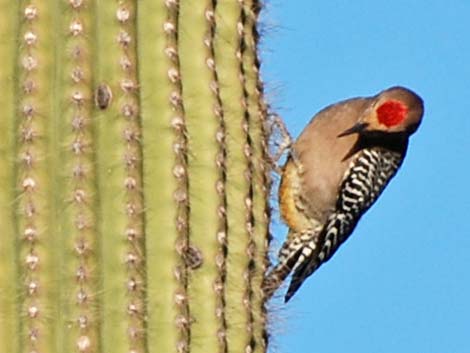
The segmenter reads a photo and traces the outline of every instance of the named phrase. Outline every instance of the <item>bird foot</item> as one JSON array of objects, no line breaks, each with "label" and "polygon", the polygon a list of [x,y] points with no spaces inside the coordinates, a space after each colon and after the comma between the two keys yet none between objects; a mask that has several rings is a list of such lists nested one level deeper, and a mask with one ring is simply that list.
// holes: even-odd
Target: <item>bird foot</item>
[{"label": "bird foot", "polygon": [[270,114],[268,119],[269,123],[269,157],[271,164],[273,168],[276,173],[281,174],[282,172],[282,166],[278,165],[280,160],[286,151],[290,150],[293,143],[292,138],[284,122],[280,116],[276,114]]}]

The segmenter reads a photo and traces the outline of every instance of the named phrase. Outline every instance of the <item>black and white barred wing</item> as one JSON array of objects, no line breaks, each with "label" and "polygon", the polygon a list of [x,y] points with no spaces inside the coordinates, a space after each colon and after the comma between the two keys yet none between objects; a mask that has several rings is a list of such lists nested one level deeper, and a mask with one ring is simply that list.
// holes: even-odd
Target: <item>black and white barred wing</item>
[{"label": "black and white barred wing", "polygon": [[329,260],[339,247],[351,234],[360,218],[377,199],[383,190],[399,168],[403,160],[404,154],[380,148],[370,148],[362,150],[352,163],[342,183],[335,212],[331,214],[317,239],[318,243],[306,248],[320,246],[319,252],[314,252],[314,256],[309,256],[310,250],[300,255],[297,263],[294,267],[294,274],[285,298],[286,302],[291,298],[300,287],[305,279],[311,275],[321,264]]}]

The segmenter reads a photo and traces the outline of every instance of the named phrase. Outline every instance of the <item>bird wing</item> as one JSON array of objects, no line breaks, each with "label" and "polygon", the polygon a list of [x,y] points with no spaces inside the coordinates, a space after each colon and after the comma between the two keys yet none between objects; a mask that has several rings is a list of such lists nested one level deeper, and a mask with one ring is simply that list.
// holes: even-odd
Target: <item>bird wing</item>
[{"label": "bird wing", "polygon": [[300,287],[305,279],[313,273],[320,265],[329,260],[343,242],[349,237],[360,218],[377,199],[390,180],[398,170],[405,154],[377,147],[361,150],[353,161],[342,183],[335,210],[328,218],[317,240],[320,245],[320,250],[294,266],[294,273],[285,298],[286,303]]}]

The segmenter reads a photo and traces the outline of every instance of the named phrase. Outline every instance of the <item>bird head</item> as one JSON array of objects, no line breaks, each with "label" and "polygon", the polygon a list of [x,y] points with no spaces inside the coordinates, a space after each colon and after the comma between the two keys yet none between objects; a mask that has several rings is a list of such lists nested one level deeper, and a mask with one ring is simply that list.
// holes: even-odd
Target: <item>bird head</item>
[{"label": "bird head", "polygon": [[339,137],[345,136],[356,133],[360,134],[375,133],[403,133],[408,136],[414,133],[417,129],[421,122],[424,110],[422,99],[415,92],[403,87],[392,87],[381,92],[377,95],[371,98],[371,103],[363,112],[359,118],[357,123],[350,128],[340,134]]}]

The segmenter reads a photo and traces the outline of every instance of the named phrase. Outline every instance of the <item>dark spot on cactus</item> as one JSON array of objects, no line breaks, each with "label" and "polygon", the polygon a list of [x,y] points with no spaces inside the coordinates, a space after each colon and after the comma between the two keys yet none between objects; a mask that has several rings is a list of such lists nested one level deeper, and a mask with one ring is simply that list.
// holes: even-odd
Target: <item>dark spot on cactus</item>
[{"label": "dark spot on cactus", "polygon": [[203,262],[203,258],[202,253],[198,248],[193,245],[188,245],[183,253],[183,258],[188,268],[195,270],[201,266]]},{"label": "dark spot on cactus", "polygon": [[110,104],[111,104],[112,96],[112,92],[110,87],[106,84],[100,84],[95,91],[94,100],[95,100],[95,104],[99,109],[103,110],[107,109]]}]

